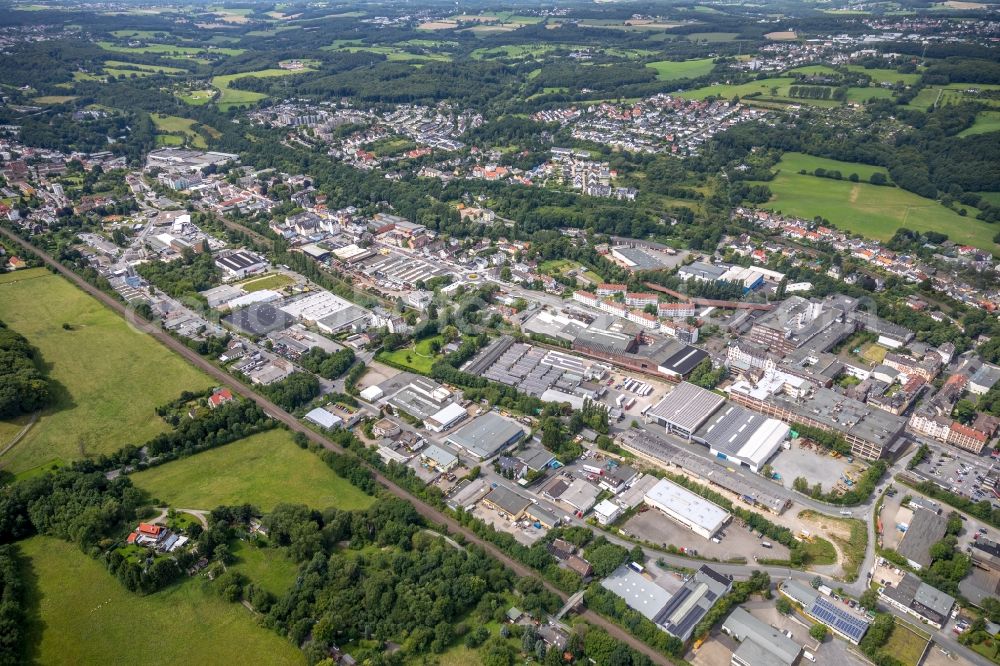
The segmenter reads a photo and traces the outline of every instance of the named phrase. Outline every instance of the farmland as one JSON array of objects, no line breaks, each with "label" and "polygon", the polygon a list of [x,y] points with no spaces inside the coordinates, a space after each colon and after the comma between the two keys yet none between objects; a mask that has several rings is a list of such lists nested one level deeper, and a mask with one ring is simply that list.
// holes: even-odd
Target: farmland
[{"label": "farmland", "polygon": [[372,500],[357,488],[335,474],[315,455],[296,446],[286,430],[276,429],[132,475],[133,483],[165,503],[184,508],[209,509],[222,504],[250,503],[267,512],[280,503],[305,504],[318,509],[332,506],[347,510],[367,507]]},{"label": "farmland", "polygon": [[194,47],[155,43],[142,46],[124,46],[105,41],[100,41],[96,44],[107,51],[119,53],[127,53],[131,54],[142,53],[181,57],[194,56],[205,54],[213,54],[231,56],[239,55],[245,51],[241,49],[212,47],[213,48]]},{"label": "farmland", "polygon": [[[969,217],[964,217],[934,201],[895,187],[885,187],[799,174],[797,170],[821,163],[814,158],[797,157],[785,155],[778,166],[780,172],[773,180],[766,183],[774,195],[765,206],[783,213],[808,219],[821,215],[842,230],[858,233],[874,239],[888,240],[900,226],[919,231],[935,231],[947,233],[952,241],[971,245],[992,251],[997,249],[992,239],[996,231],[988,224]],[[840,162],[838,168],[845,177],[854,172],[864,177],[866,166]],[[827,164],[836,161],[824,160]]]},{"label": "farmland", "polygon": [[0,275],[0,318],[39,349],[54,386],[54,403],[42,413],[23,439],[1,459],[5,469],[18,473],[54,460],[67,461],[114,451],[129,443],[140,443],[166,429],[165,424],[153,416],[153,408],[177,397],[183,390],[199,390],[211,386],[210,379],[182,361],[150,337],[136,331],[116,315],[60,277],[40,268]]},{"label": "farmland", "polygon": [[179,91],[174,94],[185,103],[194,106],[200,106],[212,102],[218,91],[211,89],[206,89],[202,90],[189,90]]},{"label": "farmland", "polygon": [[700,77],[711,72],[714,66],[714,62],[712,58],[699,59],[682,61],[660,61],[648,63],[647,66],[656,70],[658,80],[667,81]]},{"label": "farmland", "polygon": [[230,88],[230,84],[235,80],[248,77],[259,78],[280,77],[314,71],[310,69],[295,70],[275,69],[267,69],[258,71],[216,76],[211,79],[211,84],[221,92],[217,101],[221,110],[225,111],[235,107],[251,104],[267,97],[265,94],[261,93]]},{"label": "farmland", "polygon": [[269,664],[303,664],[305,658],[296,647],[276,634],[257,625],[252,614],[241,605],[224,601],[215,591],[205,588],[202,579],[186,580],[154,595],[140,596],[130,593],[97,561],[82,553],[78,547],[54,538],[35,537],[21,543],[23,553],[30,559],[28,636],[33,663],[122,663],[124,646],[133,645],[139,636],[170,638],[157,641],[156,661],[198,663],[234,663],[244,660],[247,654],[266,655]]}]

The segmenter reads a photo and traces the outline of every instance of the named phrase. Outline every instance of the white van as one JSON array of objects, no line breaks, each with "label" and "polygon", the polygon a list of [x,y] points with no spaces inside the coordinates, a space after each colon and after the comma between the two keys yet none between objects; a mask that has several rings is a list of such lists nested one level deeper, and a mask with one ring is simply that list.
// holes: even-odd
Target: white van
[{"label": "white van", "polygon": [[803,653],[803,657],[809,661],[813,662],[817,661],[814,655],[809,651],[804,649]]}]

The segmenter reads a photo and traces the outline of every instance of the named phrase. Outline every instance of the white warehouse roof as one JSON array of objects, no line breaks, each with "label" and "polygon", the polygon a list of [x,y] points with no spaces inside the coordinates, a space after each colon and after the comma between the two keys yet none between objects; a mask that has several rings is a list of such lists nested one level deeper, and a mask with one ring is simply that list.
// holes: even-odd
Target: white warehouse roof
[{"label": "white warehouse roof", "polygon": [[665,479],[661,480],[647,492],[645,498],[647,502],[700,534],[714,534],[729,519],[729,514],[720,507],[679,485]]}]

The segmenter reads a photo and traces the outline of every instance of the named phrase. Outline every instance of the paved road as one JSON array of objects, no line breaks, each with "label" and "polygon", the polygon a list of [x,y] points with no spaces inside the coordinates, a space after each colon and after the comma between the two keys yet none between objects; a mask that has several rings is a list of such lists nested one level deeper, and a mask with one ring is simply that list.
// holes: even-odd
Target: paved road
[{"label": "paved road", "polygon": [[[0,227],[0,234],[36,254],[46,264],[121,316],[133,322],[138,328],[154,337],[168,348],[186,359],[193,365],[245,398],[253,400],[267,413],[294,432],[302,433],[310,440],[332,451],[343,453],[343,449],[303,425],[293,416],[253,389],[214,365],[179,341],[156,326],[131,315],[126,307],[116,299],[92,286],[75,273],[52,258],[42,250],[6,229]],[[412,504],[418,513],[432,524],[442,525],[449,532],[462,534],[467,541],[478,546],[509,568],[519,577],[538,577],[536,572],[507,555],[492,544],[485,541],[450,517],[411,494],[376,471],[372,470],[377,482],[391,494]],[[613,623],[588,609],[582,615],[583,619],[606,630],[609,634],[649,657],[654,663],[669,664],[667,659]],[[565,602],[567,595],[543,580],[547,589]]]}]

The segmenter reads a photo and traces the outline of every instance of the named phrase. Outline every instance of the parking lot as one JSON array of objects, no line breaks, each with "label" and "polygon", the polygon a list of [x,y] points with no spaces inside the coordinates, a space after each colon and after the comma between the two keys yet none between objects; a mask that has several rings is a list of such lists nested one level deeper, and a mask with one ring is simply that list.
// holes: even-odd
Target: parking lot
[{"label": "parking lot", "polygon": [[[787,559],[789,553],[785,546],[757,536],[735,523],[728,524],[716,536],[720,543],[706,539],[675,522],[656,509],[650,509],[632,517],[623,528],[633,537],[664,546],[671,544],[679,548],[694,549],[698,556],[723,560],[744,556],[750,563],[756,558],[779,559]],[[766,548],[762,545],[765,541],[772,544],[772,548]]]},{"label": "parking lot", "polygon": [[969,497],[976,502],[985,499],[1000,504],[988,487],[982,485],[981,480],[996,464],[992,459],[985,457],[972,458],[955,454],[946,450],[932,448],[930,455],[913,470],[917,475],[937,483],[956,493]]},{"label": "parking lot", "polygon": [[842,480],[845,473],[856,479],[865,466],[856,463],[849,463],[845,457],[835,458],[829,455],[826,450],[815,446],[801,446],[802,439],[793,440],[790,450],[780,450],[771,463],[774,471],[781,475],[781,482],[786,488],[791,488],[795,478],[804,477],[811,487],[817,483],[822,484],[824,491],[830,491],[838,479]]}]

